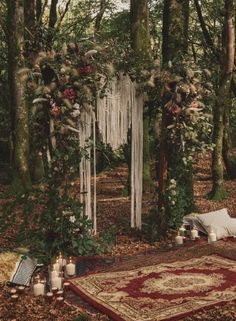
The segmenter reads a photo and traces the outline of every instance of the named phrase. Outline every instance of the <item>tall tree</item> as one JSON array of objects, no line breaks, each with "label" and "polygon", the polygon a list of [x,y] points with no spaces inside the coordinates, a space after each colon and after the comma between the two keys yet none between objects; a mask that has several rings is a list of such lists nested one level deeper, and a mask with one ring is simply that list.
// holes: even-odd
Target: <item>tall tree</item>
[{"label": "tall tree", "polygon": [[57,12],[58,0],[52,0],[51,3],[49,16],[48,31],[47,44],[50,49],[51,49],[54,36],[54,32],[55,26],[57,22],[57,17],[58,19]]},{"label": "tall tree", "polygon": [[24,66],[24,9],[23,0],[7,0],[8,16],[8,63],[9,85],[11,93],[12,126],[12,129],[14,133],[14,157],[16,170],[21,183],[24,189],[28,189],[31,188],[31,183],[29,167],[29,138],[28,115],[28,108],[25,99],[25,87],[27,76],[27,70],[23,68]]},{"label": "tall tree", "polygon": [[[168,147],[167,138],[167,125],[168,125],[165,105],[169,100],[169,91],[163,98],[162,125],[160,143],[159,174],[159,199],[158,203],[159,211],[159,221],[161,232],[164,234],[168,226],[168,220],[172,221],[173,212],[175,206],[169,206],[169,201],[166,196],[167,188],[167,181],[168,177],[176,180],[179,190],[180,188],[183,199],[185,197],[188,201],[181,210],[184,213],[190,212],[194,204],[193,197],[193,181],[191,168],[186,168],[183,165],[180,171],[180,164],[178,152],[176,153],[175,147],[170,145]],[[182,64],[184,57],[188,51],[188,34],[189,12],[189,0],[164,0],[163,17],[163,25],[162,34],[163,38],[162,49],[162,58],[163,70],[168,69],[172,73],[172,66],[174,67]],[[171,83],[166,86],[174,87],[175,83]],[[176,208],[178,208],[179,204],[176,204]]]},{"label": "tall tree", "polygon": [[[149,15],[148,0],[131,0],[130,12],[131,26],[131,46],[135,54],[137,64],[142,65],[144,69],[146,64],[148,64],[151,60],[151,45],[150,38],[149,19]],[[143,191],[149,191],[153,183],[151,178],[150,159],[149,129],[150,123],[149,114],[147,109],[145,107],[144,118],[143,135],[144,139],[143,162]]]},{"label": "tall tree", "polygon": [[224,125],[224,115],[225,111],[229,108],[229,98],[231,87],[232,75],[234,66],[235,50],[235,27],[234,23],[235,15],[235,4],[234,0],[225,0],[225,11],[224,26],[222,36],[222,52],[220,68],[220,80],[217,94],[216,101],[213,113],[214,115],[214,121],[213,142],[215,146],[212,157],[212,171],[213,183],[211,195],[212,199],[222,199],[226,195],[224,184],[224,169],[222,153],[223,151]]}]

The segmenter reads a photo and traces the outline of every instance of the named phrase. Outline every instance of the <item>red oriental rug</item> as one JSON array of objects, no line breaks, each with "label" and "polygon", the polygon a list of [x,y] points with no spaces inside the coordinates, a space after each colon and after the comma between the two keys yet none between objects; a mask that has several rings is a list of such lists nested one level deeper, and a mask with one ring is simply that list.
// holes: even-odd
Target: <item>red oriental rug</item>
[{"label": "red oriental rug", "polygon": [[159,321],[163,320],[167,321],[178,320],[193,313],[195,311],[224,303],[236,299],[236,265],[235,261],[216,255],[211,255],[172,263],[165,263],[124,271],[92,274],[71,280],[71,287],[84,299],[89,303],[115,320],[120,321]]}]

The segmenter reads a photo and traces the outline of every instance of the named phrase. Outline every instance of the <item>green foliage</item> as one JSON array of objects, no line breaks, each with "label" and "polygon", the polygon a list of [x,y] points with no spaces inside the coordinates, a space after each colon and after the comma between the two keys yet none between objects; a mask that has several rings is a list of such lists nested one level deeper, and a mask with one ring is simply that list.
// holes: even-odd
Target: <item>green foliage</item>
[{"label": "green foliage", "polygon": [[97,170],[98,172],[102,171],[106,169],[112,169],[122,161],[124,160],[124,157],[123,152],[121,149],[114,151],[112,149],[110,145],[109,144],[107,145],[102,142],[98,142],[96,146],[97,154]]}]

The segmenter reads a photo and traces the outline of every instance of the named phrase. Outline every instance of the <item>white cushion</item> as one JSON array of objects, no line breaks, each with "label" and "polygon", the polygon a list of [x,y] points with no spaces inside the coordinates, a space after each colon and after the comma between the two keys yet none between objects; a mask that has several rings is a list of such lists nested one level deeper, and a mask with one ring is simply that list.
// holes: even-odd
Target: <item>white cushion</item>
[{"label": "white cushion", "polygon": [[230,222],[227,226],[228,235],[231,236],[236,236],[236,218],[231,218]]},{"label": "white cushion", "polygon": [[206,231],[209,234],[212,230],[216,235],[217,240],[218,240],[230,235],[228,231],[228,226],[230,226],[232,220],[228,213],[227,209],[225,208],[223,209],[203,214],[199,214],[197,217],[198,222],[199,222]]}]

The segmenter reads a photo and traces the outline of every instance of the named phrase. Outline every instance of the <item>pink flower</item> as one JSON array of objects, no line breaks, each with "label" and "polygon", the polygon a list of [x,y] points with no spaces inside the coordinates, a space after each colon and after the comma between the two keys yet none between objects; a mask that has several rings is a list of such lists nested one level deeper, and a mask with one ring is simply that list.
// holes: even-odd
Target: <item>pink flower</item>
[{"label": "pink flower", "polygon": [[54,103],[50,106],[52,107],[50,113],[51,111],[51,115],[54,117],[56,117],[60,114],[60,110],[59,107],[55,104],[57,103]]},{"label": "pink flower", "polygon": [[181,113],[182,109],[177,105],[176,104],[172,104],[169,108],[168,110],[170,114],[171,113],[173,115],[177,115],[177,114]]},{"label": "pink flower", "polygon": [[63,98],[68,99],[74,101],[76,99],[77,95],[76,91],[74,89],[70,88],[70,89],[68,88],[64,90],[62,94]]}]

